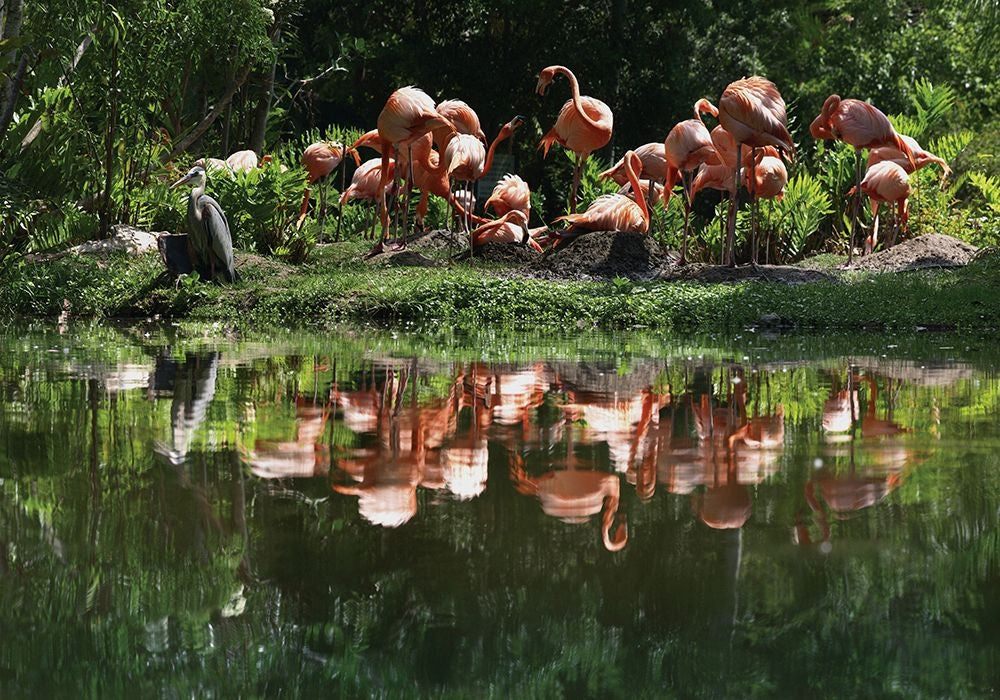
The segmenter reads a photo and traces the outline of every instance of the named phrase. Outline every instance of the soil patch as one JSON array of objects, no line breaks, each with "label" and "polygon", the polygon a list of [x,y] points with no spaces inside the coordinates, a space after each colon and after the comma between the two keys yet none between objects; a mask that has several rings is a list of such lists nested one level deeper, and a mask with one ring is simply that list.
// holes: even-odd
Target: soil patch
[{"label": "soil patch", "polygon": [[938,234],[926,234],[900,243],[889,249],[855,260],[850,269],[886,272],[947,267],[961,267],[971,261],[977,250],[974,246],[949,236]]},{"label": "soil patch", "polygon": [[587,280],[605,280],[623,276],[633,280],[649,280],[657,278],[665,266],[671,263],[671,257],[656,241],[644,234],[629,232],[592,232],[577,237],[546,253],[531,266],[531,272],[543,278]]},{"label": "soil patch", "polygon": [[442,251],[450,249],[456,252],[468,248],[468,236],[463,232],[456,232],[442,229],[427,232],[410,234],[406,239],[406,247],[419,250]]},{"label": "soil patch", "polygon": [[665,269],[658,278],[665,281],[690,281],[708,283],[736,283],[750,280],[796,284],[826,281],[833,281],[837,278],[832,274],[819,270],[777,265],[747,265],[735,267],[699,264],[689,264],[682,267],[675,266]]},{"label": "soil patch", "polygon": [[538,262],[543,257],[542,253],[528,246],[508,243],[487,243],[475,249],[475,257],[488,262],[507,266],[522,267],[527,267]]}]

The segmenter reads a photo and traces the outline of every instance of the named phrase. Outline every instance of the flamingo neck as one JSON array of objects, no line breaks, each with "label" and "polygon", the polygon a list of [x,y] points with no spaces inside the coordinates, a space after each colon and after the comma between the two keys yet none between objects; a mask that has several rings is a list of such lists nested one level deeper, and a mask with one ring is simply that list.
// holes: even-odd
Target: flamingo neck
[{"label": "flamingo neck", "polygon": [[[640,207],[648,228],[650,218],[650,214],[646,200],[642,193],[639,178],[633,167],[631,162],[634,152],[630,152],[626,155],[625,162],[626,173],[635,197],[636,204]],[[650,188],[654,185],[650,181]]]},{"label": "flamingo neck", "polygon": [[483,167],[483,173],[484,175],[490,171],[492,167],[495,151],[498,144],[510,137],[512,131],[508,125],[504,125],[491,144],[490,144]]},{"label": "flamingo neck", "polygon": [[570,83],[573,104],[578,113],[583,120],[592,127],[599,128],[600,124],[589,116],[584,109],[582,103],[578,80],[572,72],[566,67],[557,65],[553,67],[554,72],[564,75]]},{"label": "flamingo neck", "polygon": [[694,118],[704,123],[701,117],[701,113],[707,113],[714,117],[718,117],[718,110],[709,100],[702,98],[695,103],[694,108]]}]

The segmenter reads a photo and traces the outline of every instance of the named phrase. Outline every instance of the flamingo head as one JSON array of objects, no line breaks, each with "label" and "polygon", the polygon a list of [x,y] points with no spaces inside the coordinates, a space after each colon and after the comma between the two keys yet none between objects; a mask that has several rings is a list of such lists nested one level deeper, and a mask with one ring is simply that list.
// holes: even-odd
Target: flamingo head
[{"label": "flamingo head", "polygon": [[508,135],[512,133],[526,122],[526,117],[517,114],[512,120],[505,124],[502,130]]},{"label": "flamingo head", "polygon": [[536,93],[539,95],[544,95],[546,89],[553,80],[557,72],[551,67],[547,67],[540,72],[538,77],[538,81],[536,85]]},{"label": "flamingo head", "polygon": [[708,99],[702,98],[695,103],[694,109],[696,118],[700,119],[700,113],[706,113],[717,119],[719,113],[717,107],[711,103]]}]

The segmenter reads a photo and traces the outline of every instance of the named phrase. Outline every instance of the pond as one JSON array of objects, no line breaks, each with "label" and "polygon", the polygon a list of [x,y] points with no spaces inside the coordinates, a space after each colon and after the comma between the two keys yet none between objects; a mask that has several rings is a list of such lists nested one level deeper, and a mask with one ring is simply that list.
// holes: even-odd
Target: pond
[{"label": "pond", "polygon": [[388,333],[350,329],[317,337],[290,333],[255,338],[179,337],[168,328],[8,328],[0,333],[0,695],[203,696],[347,695],[500,697],[977,695],[995,692],[1000,678],[1000,357],[994,339],[917,333],[911,335],[662,337],[657,335]]}]

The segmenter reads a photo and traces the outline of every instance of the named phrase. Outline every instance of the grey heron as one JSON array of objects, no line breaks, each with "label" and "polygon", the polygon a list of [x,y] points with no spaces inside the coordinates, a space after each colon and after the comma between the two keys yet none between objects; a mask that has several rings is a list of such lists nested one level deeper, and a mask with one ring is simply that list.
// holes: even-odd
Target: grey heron
[{"label": "grey heron", "polygon": [[188,223],[190,248],[192,252],[192,264],[201,276],[217,281],[235,282],[237,278],[234,262],[232,241],[227,218],[219,203],[213,198],[205,194],[206,174],[204,167],[197,165],[189,170],[186,175],[170,186],[172,189],[189,182],[195,183],[189,195],[187,219]]}]

